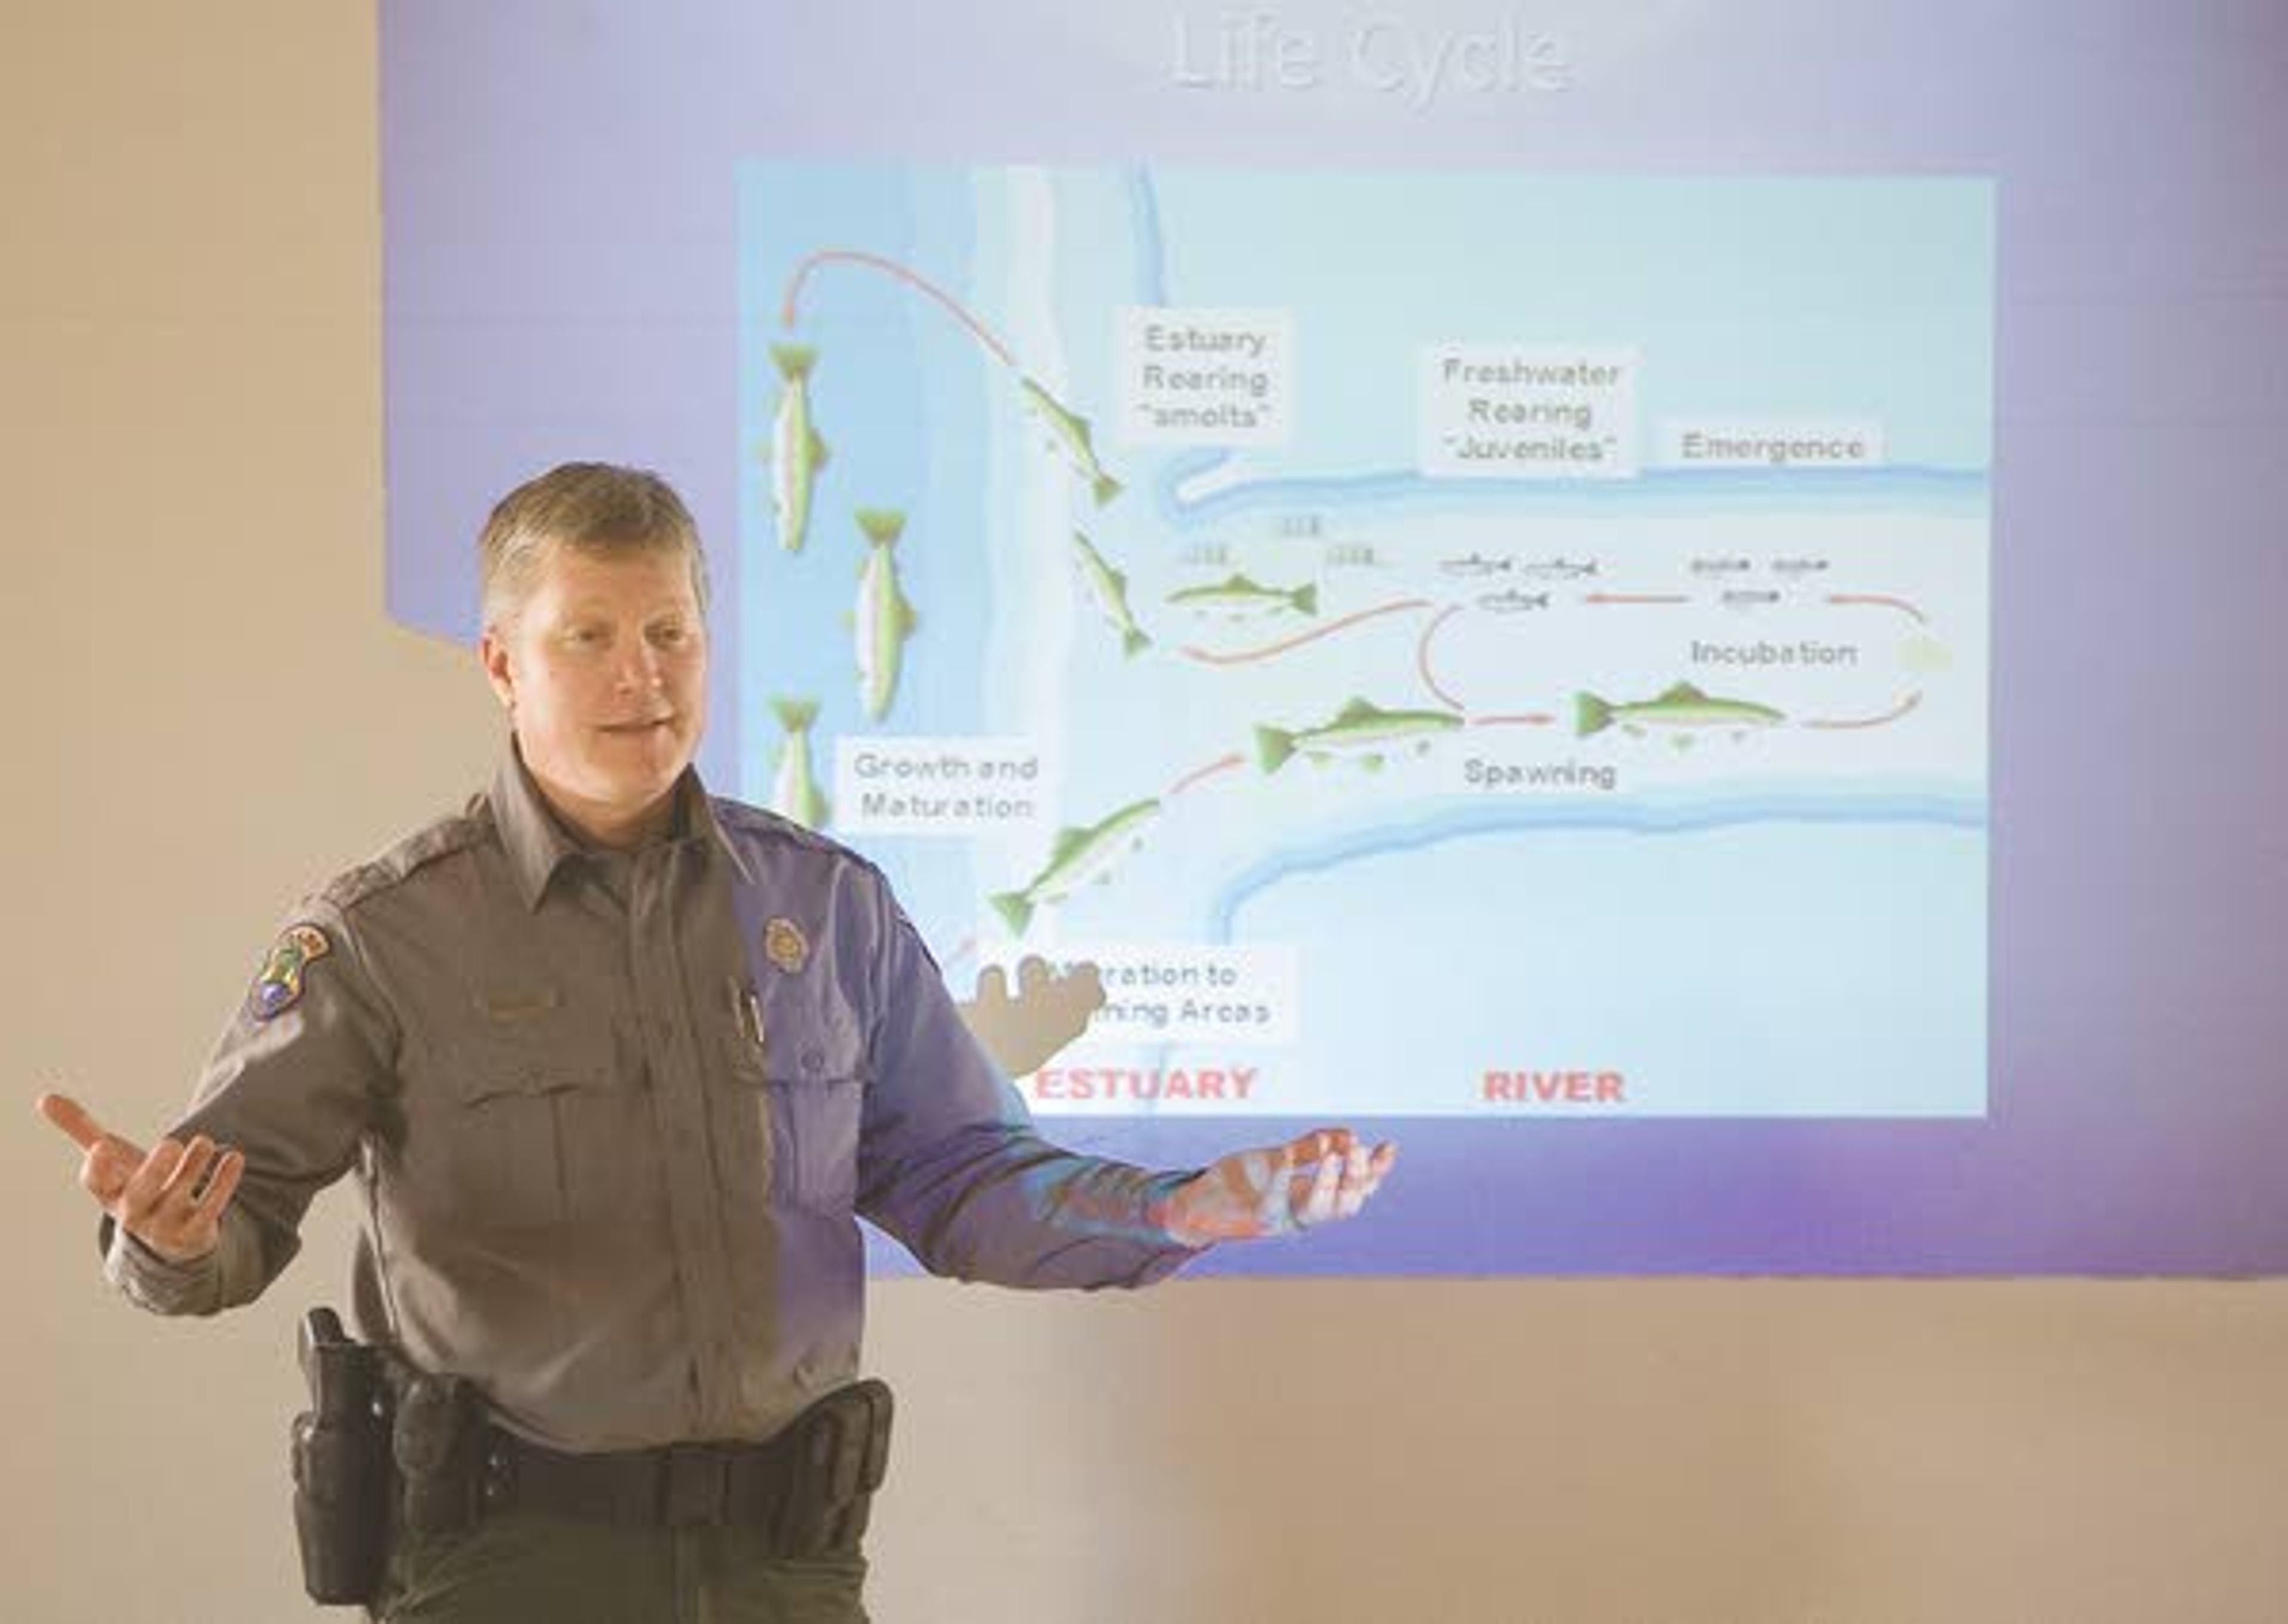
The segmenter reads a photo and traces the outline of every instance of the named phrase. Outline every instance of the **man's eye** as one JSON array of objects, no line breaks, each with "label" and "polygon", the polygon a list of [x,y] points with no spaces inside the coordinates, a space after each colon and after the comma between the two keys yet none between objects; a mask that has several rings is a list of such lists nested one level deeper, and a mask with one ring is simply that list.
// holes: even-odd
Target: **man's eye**
[{"label": "man's eye", "polygon": [[654,628],[651,634],[654,645],[664,648],[680,648],[689,641],[690,632],[688,628],[680,624],[669,624]]},{"label": "man's eye", "polygon": [[604,641],[604,635],[600,629],[590,626],[580,626],[568,629],[565,634],[565,641],[573,646],[586,648],[599,646]]}]

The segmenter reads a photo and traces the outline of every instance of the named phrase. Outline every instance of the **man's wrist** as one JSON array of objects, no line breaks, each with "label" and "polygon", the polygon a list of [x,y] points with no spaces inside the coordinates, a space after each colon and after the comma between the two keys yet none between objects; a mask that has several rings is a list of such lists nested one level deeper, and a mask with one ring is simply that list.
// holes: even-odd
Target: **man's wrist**
[{"label": "man's wrist", "polygon": [[1154,1199],[1147,1208],[1148,1222],[1167,1238],[1171,1244],[1192,1251],[1204,1250],[1213,1244],[1214,1238],[1188,1225],[1183,1216],[1188,1204],[1183,1198],[1184,1192],[1205,1175],[1204,1170],[1177,1176]]},{"label": "man's wrist", "polygon": [[106,1275],[116,1287],[141,1307],[162,1313],[197,1312],[214,1297],[220,1274],[219,1245],[187,1260],[173,1260],[107,1216],[99,1233],[104,1247]]}]

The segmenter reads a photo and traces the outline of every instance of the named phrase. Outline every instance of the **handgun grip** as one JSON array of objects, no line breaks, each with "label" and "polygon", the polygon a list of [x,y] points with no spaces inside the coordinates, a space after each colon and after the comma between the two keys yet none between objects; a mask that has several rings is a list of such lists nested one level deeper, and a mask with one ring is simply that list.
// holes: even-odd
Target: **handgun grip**
[{"label": "handgun grip", "polygon": [[314,1395],[317,1392],[320,1379],[317,1360],[319,1348],[345,1343],[348,1340],[338,1314],[331,1308],[321,1306],[308,1311],[298,1328],[297,1341],[298,1362]]}]

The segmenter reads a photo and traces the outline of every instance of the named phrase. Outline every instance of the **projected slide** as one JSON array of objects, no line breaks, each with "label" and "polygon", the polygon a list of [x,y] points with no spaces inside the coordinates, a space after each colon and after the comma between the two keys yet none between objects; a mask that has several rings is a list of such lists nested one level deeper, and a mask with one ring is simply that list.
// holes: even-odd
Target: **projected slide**
[{"label": "projected slide", "polygon": [[1981,180],[1910,178],[1768,179],[751,164],[739,170],[741,475],[738,568],[739,791],[877,856],[957,981],[1029,953],[1100,964],[1110,1000],[1082,1042],[1020,1085],[1041,1114],[1966,1117],[1985,1112],[1992,190]]}]

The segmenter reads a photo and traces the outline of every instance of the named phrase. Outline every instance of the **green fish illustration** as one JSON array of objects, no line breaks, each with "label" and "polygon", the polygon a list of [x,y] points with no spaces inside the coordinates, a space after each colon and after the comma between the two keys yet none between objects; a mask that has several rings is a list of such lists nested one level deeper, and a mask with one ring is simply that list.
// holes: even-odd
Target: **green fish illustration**
[{"label": "green fish illustration", "polygon": [[777,513],[780,542],[785,551],[798,553],[805,543],[814,479],[829,459],[828,448],[816,432],[811,417],[808,379],[816,358],[815,348],[805,345],[774,345],[770,353],[784,381],[774,424],[772,441],[773,500]]},{"label": "green fish illustration", "polygon": [[1290,731],[1259,725],[1255,730],[1259,765],[1266,774],[1275,772],[1297,753],[1322,758],[1339,756],[1360,757],[1370,770],[1379,769],[1385,751],[1410,743],[1424,750],[1434,738],[1461,728],[1462,717],[1451,712],[1433,710],[1385,710],[1361,698],[1353,698],[1331,721],[1313,728]]},{"label": "green fish illustration", "polygon": [[830,803],[816,781],[813,764],[809,731],[818,713],[817,701],[806,699],[773,699],[770,703],[784,732],[775,766],[769,809],[813,830],[822,828],[830,819]]},{"label": "green fish illustration", "polygon": [[1045,388],[1030,378],[1022,378],[1019,385],[1027,403],[1046,424],[1055,443],[1077,472],[1089,480],[1095,503],[1100,508],[1122,490],[1121,483],[1105,471],[1093,448],[1090,423],[1056,400]]},{"label": "green fish illustration", "polygon": [[[1746,701],[1710,696],[1689,683],[1680,681],[1651,701],[1615,704],[1585,691],[1577,695],[1577,736],[1585,737],[1617,725],[1635,734],[1655,726],[1689,730],[1724,728],[1736,731],[1778,725],[1786,719],[1779,710]],[[1679,745],[1689,743],[1690,733],[1678,735]]]},{"label": "green fish illustration", "polygon": [[1150,644],[1152,638],[1137,625],[1127,600],[1127,579],[1123,573],[1112,567],[1084,535],[1076,530],[1073,534],[1080,574],[1096,606],[1114,630],[1121,635],[1124,654],[1131,657]]},{"label": "green fish illustration", "polygon": [[1016,935],[1023,935],[1038,907],[1064,900],[1089,883],[1107,878],[1116,861],[1140,844],[1143,830],[1160,816],[1163,803],[1156,799],[1145,799],[1125,805],[1092,826],[1061,829],[1045,867],[1021,890],[993,895],[988,899]]},{"label": "green fish illustration", "polygon": [[894,551],[904,527],[904,515],[897,511],[861,509],[854,515],[868,540],[868,556],[862,568],[854,624],[862,703],[868,717],[878,720],[886,715],[895,696],[902,668],[903,646],[918,625],[918,618],[900,587]]},{"label": "green fish illustration", "polygon": [[1237,572],[1220,583],[1184,588],[1169,595],[1168,603],[1240,620],[1290,610],[1310,616],[1317,613],[1316,584],[1309,582],[1287,590],[1267,587]]}]

